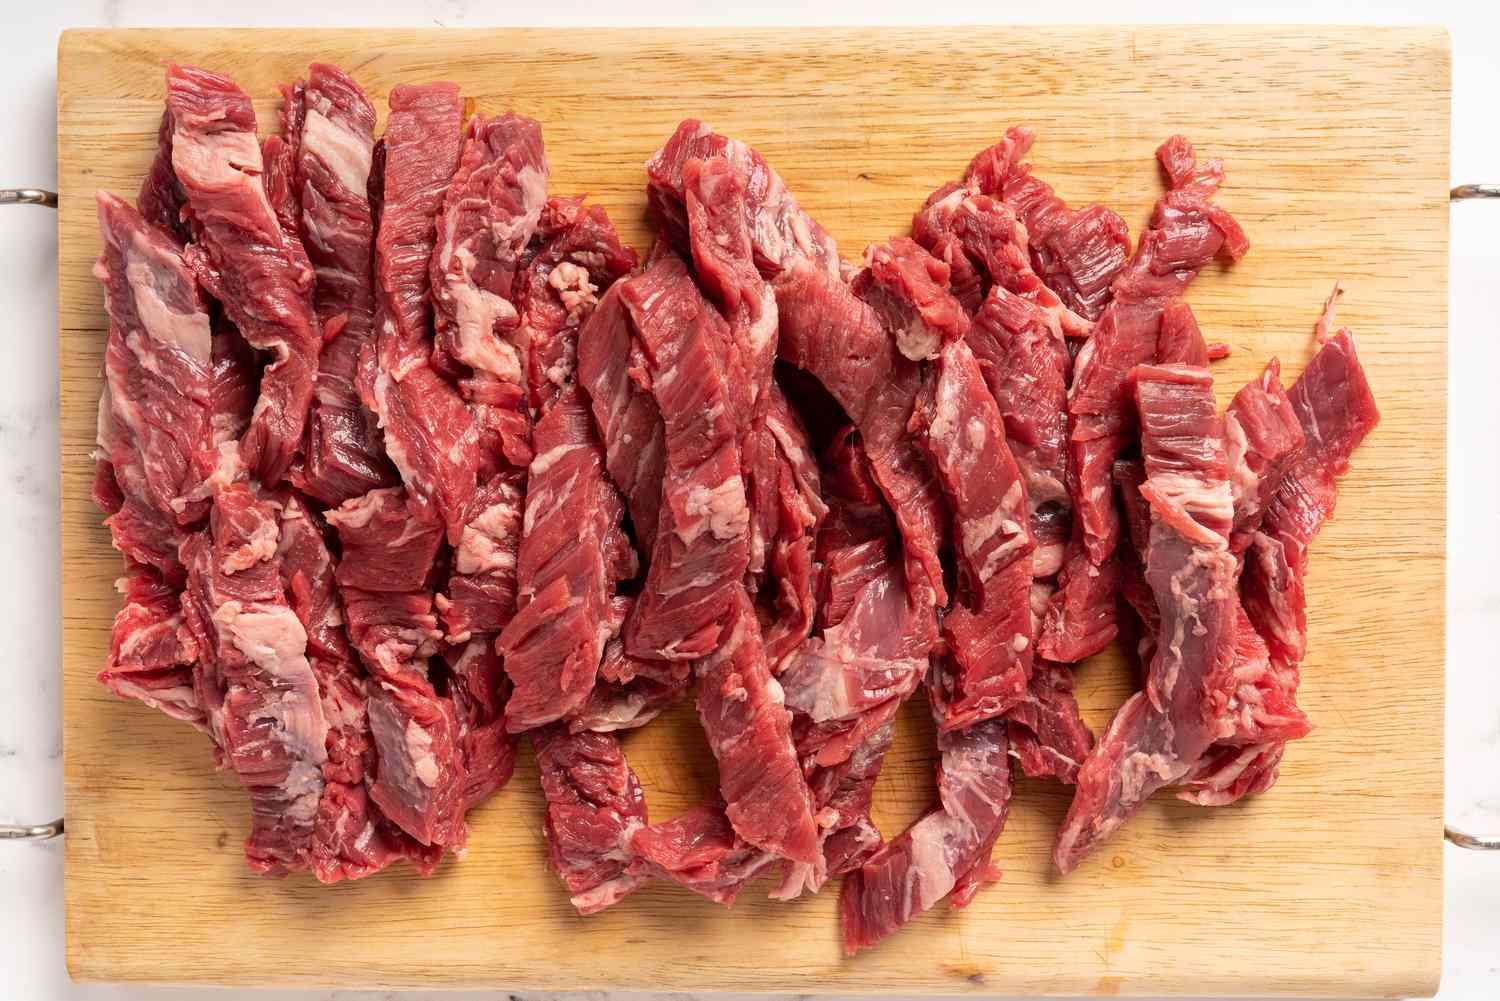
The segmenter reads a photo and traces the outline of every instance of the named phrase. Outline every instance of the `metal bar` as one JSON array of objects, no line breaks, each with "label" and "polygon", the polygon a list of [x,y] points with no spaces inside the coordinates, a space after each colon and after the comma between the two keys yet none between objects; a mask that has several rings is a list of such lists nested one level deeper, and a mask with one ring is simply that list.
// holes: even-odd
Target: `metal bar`
[{"label": "metal bar", "polygon": [[56,208],[58,195],[54,192],[42,189],[26,188],[17,189],[0,189],[0,205],[13,204],[36,204]]},{"label": "metal bar", "polygon": [[1500,184],[1487,184],[1478,183],[1458,185],[1450,190],[1450,201],[1457,201],[1475,199],[1485,199],[1500,198]]}]

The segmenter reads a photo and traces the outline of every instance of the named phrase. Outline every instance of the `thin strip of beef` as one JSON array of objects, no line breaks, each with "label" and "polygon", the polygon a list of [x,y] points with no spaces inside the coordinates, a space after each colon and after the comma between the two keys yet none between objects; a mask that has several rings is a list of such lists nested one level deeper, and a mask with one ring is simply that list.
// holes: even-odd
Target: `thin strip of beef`
[{"label": "thin strip of beef", "polygon": [[477,116],[469,122],[457,169],[448,187],[437,222],[438,239],[430,265],[436,323],[433,366],[459,379],[460,387],[480,428],[481,461],[487,465],[502,454],[514,466],[525,466],[531,460],[526,374],[529,362],[523,355],[515,280],[523,254],[534,233],[545,204],[548,170],[539,123],[510,113],[490,120]]},{"label": "thin strip of beef", "polygon": [[331,506],[396,482],[396,474],[385,456],[375,418],[362,406],[355,385],[360,354],[374,347],[374,220],[367,189],[373,163],[375,110],[364,93],[340,68],[316,62],[310,68],[304,100],[305,110],[296,157],[296,178],[301,206],[300,233],[316,275],[314,302],[324,339],[308,429],[301,490]]},{"label": "thin strip of beef", "polygon": [[1033,661],[1030,595],[1032,583],[1032,542],[1027,528],[1029,507],[1024,482],[1007,445],[1002,416],[985,383],[979,363],[963,340],[946,344],[939,359],[934,396],[918,410],[926,432],[926,444],[952,510],[960,583],[957,597],[942,622],[950,663],[936,708],[941,731],[961,729],[1002,715],[1024,701]]},{"label": "thin strip of beef", "polygon": [[653,394],[665,425],[666,463],[658,525],[644,588],[624,626],[625,648],[635,656],[689,661],[712,654],[723,640],[748,564],[747,533],[748,516],[737,441],[736,416],[746,411],[749,391],[725,322],[703,298],[679,257],[666,255],[640,275],[622,282],[622,298],[644,352]]},{"label": "thin strip of beef", "polygon": [[[1309,545],[1336,506],[1337,478],[1347,470],[1352,453],[1379,422],[1378,408],[1356,352],[1352,334],[1346,328],[1327,336],[1333,324],[1332,299],[1318,330],[1327,339],[1287,395],[1305,437],[1304,448],[1286,470],[1282,482],[1265,507],[1262,522],[1245,553],[1241,592],[1247,616],[1267,645],[1272,672],[1291,693],[1296,691],[1307,638],[1305,585]],[[1279,752],[1267,747],[1259,786],[1273,784]]]},{"label": "thin strip of beef", "polygon": [[594,311],[602,295],[618,280],[634,270],[638,261],[634,250],[623,245],[605,209],[599,205],[584,206],[582,197],[550,199],[542,212],[537,232],[542,241],[516,278],[516,294],[520,309],[520,340],[528,363],[527,380],[532,412],[542,411],[576,373],[580,330]]},{"label": "thin strip of beef", "polygon": [[[1011,792],[1011,777],[1005,723],[991,720],[965,729],[939,733],[938,805],[844,878],[840,899],[840,917],[844,950],[849,955],[873,946],[949,895],[955,906],[966,905],[983,881],[994,878],[990,868],[990,853],[1005,823]],[[929,685],[936,687],[936,676],[929,676]]]},{"label": "thin strip of beef", "polygon": [[207,732],[207,718],[194,686],[194,669],[200,655],[198,644],[181,611],[180,592],[149,568],[135,567],[115,584],[125,598],[112,623],[109,657],[97,680],[118,697],[134,699]]},{"label": "thin strip of beef", "polygon": [[967,170],[965,181],[986,194],[1000,197],[1015,211],[1027,230],[1032,268],[1071,310],[1091,320],[1098,320],[1110,300],[1113,280],[1126,265],[1130,252],[1128,229],[1120,215],[1096,203],[1081,210],[1070,209],[1048,184],[1033,175],[1031,165],[1019,163],[1035,142],[1035,130],[1024,126],[1010,127],[1001,141],[975,157]]},{"label": "thin strip of beef", "polygon": [[876,309],[855,296],[849,287],[805,262],[792,267],[774,282],[780,320],[779,354],[785,361],[812,374],[842,407],[859,430],[876,479],[898,522],[904,547],[908,586],[931,604],[946,606],[947,595],[939,553],[947,519],[941,491],[916,438],[906,431],[923,381],[920,366],[901,355]]},{"label": "thin strip of beef", "polygon": [[1145,572],[1160,614],[1159,637],[1143,690],[1127,700],[1078,774],[1075,796],[1054,847],[1053,862],[1065,874],[1118,828],[1156,790],[1182,779],[1197,765],[1214,738],[1232,687],[1235,634],[1234,559],[1227,546],[1233,519],[1228,467],[1212,392],[1212,380],[1205,369],[1187,366],[1142,367],[1132,373],[1142,429],[1142,448],[1147,476],[1141,488],[1152,513]]},{"label": "thin strip of beef", "polygon": [[136,208],[147,221],[174,236],[179,244],[186,244],[193,236],[182,212],[185,195],[176,175],[172,158],[173,134],[175,130],[170,108],[163,110],[158,133],[158,149],[137,197]]},{"label": "thin strip of beef", "polygon": [[802,261],[810,262],[832,280],[839,279],[840,261],[836,244],[828,233],[800,207],[778,174],[757,151],[741,141],[720,135],[698,120],[686,119],[647,163],[648,199],[654,218],[682,254],[692,250],[684,181],[686,165],[693,160],[725,159],[744,186],[754,264],[768,281]]},{"label": "thin strip of beef", "polygon": [[659,878],[674,882],[716,903],[730,907],[744,886],[763,870],[779,861],[776,855],[759,849],[740,838],[726,816],[722,805],[704,804],[667,821],[651,824],[635,832],[630,845],[636,857],[630,868],[631,874]]},{"label": "thin strip of beef", "polygon": [[594,686],[606,636],[610,597],[620,575],[608,552],[624,512],[623,502],[605,474],[605,457],[580,388],[569,384],[543,415],[535,430],[536,456],[530,465],[518,565],[519,609],[500,634],[497,647],[514,688],[506,709],[507,726],[514,733],[557,721],[581,707]]},{"label": "thin strip of beef", "polygon": [[772,678],[762,645],[760,627],[749,598],[742,589],[735,594],[722,641],[716,650],[694,666],[699,680],[697,703],[700,718],[719,767],[720,788],[727,816],[740,837],[759,848],[795,862],[812,863],[818,858],[818,840],[811,797],[791,740],[791,715],[785,707],[781,686]]},{"label": "thin strip of beef", "polygon": [[459,850],[467,837],[463,817],[467,781],[460,721],[452,696],[439,696],[429,675],[429,659],[439,652],[441,635],[433,609],[432,582],[435,555],[442,539],[442,527],[414,506],[403,487],[375,490],[324,515],[339,533],[343,555],[336,572],[349,638],[370,673],[368,712],[377,754],[377,767],[369,794],[389,819],[423,846]]},{"label": "thin strip of beef", "polygon": [[1175,135],[1158,148],[1157,157],[1169,180],[1169,189],[1159,202],[1129,264],[1114,281],[1112,299],[1076,360],[1069,398],[1075,478],[1073,487],[1075,518],[1082,531],[1070,547],[1056,602],[1063,613],[1049,616],[1039,649],[1054,660],[1076,660],[1098,651],[1115,633],[1113,596],[1096,586],[1100,575],[1119,573],[1112,560],[1120,532],[1111,481],[1112,464],[1124,447],[1135,421],[1123,391],[1131,368],[1154,359],[1164,310],[1185,291],[1200,269],[1221,252],[1236,260],[1248,250],[1249,243],[1235,219],[1211,200],[1224,179],[1222,165],[1215,159],[1199,165],[1188,141]]},{"label": "thin strip of beef", "polygon": [[178,245],[123,201],[102,191],[96,196],[103,249],[93,271],[104,287],[110,330],[106,347],[99,427],[100,460],[110,463],[120,498],[107,520],[115,547],[137,563],[155,567],[173,582],[182,581],[182,566],[174,550],[184,536],[178,528],[199,520],[206,514],[217,457],[213,439],[213,338],[206,303]]},{"label": "thin strip of beef", "polygon": [[1240,389],[1227,409],[1224,418],[1224,433],[1235,505],[1235,517],[1230,549],[1238,555],[1247,549],[1260,526],[1267,506],[1280,487],[1287,470],[1304,448],[1305,436],[1292,403],[1279,378],[1279,360],[1272,358],[1259,377]]},{"label": "thin strip of beef", "polygon": [[367,787],[375,772],[375,748],[367,712],[367,679],[348,643],[334,575],[334,560],[308,506],[295,494],[289,491],[278,494],[274,502],[280,509],[279,569],[288,602],[306,631],[308,659],[321,691],[323,714],[328,723],[327,757],[322,767],[324,783],[315,823],[310,863],[316,878],[325,883],[371,875],[402,859],[410,859],[424,875],[432,870],[441,855],[418,844],[388,820],[370,799]]},{"label": "thin strip of beef", "polygon": [[283,104],[279,117],[281,132],[267,137],[262,143],[263,172],[261,178],[268,199],[284,231],[295,239],[297,247],[301,247],[301,206],[300,187],[297,181],[297,163],[306,108],[305,103],[306,81],[298,80],[293,83],[281,85]]},{"label": "thin strip of beef", "polygon": [[464,763],[463,803],[466,812],[486,800],[505,785],[513,775],[519,741],[506,727],[504,712],[511,688],[501,658],[494,648],[493,638],[486,635],[473,638],[456,648],[450,646],[447,656],[451,695],[459,725],[459,744]]},{"label": "thin strip of beef", "polygon": [[821,479],[806,427],[780,388],[774,381],[769,389],[767,411],[759,418],[774,447],[776,482],[774,530],[769,538],[766,565],[768,579],[774,582],[774,588],[760,591],[761,607],[765,611],[764,640],[766,656],[775,673],[780,673],[785,660],[809,635],[816,612],[814,589],[814,546],[827,509],[822,497]]},{"label": "thin strip of beef", "polygon": [[367,408],[378,417],[388,451],[419,513],[430,508],[446,527],[449,542],[457,545],[476,484],[480,459],[478,429],[457,389],[430,367],[432,296],[429,267],[438,238],[436,222],[446,189],[457,168],[461,143],[461,98],[456,84],[397,85],[390,93],[390,113],[382,142],[384,165],[379,187],[381,201],[376,242],[376,350],[361,353],[355,386]]},{"label": "thin strip of beef", "polygon": [[463,644],[478,636],[492,637],[507,625],[517,609],[517,561],[521,541],[526,482],[525,470],[501,469],[475,492],[453,555],[447,593],[436,598],[449,642]]},{"label": "thin strip of beef", "polygon": [[598,432],[605,445],[609,476],[625,497],[636,539],[642,553],[653,553],[661,507],[661,486],[665,473],[666,456],[665,429],[659,408],[651,392],[645,357],[632,333],[630,315],[623,298],[624,281],[610,287],[579,331],[577,366],[580,384],[587,392]]},{"label": "thin strip of beef", "polygon": [[183,616],[199,648],[199,666],[194,675],[198,698],[223,762],[234,771],[252,799],[252,829],[245,846],[251,868],[270,875],[307,868],[313,849],[314,831],[324,784],[322,769],[327,760],[328,728],[316,676],[308,658],[308,634],[285,598],[280,568],[278,514],[272,504],[259,500],[242,481],[217,489],[208,529],[187,537],[181,551],[189,578],[182,599]]},{"label": "thin strip of beef", "polygon": [[168,107],[173,119],[173,166],[186,198],[186,207],[195,237],[187,256],[199,279],[222,303],[242,336],[254,347],[272,356],[260,380],[260,395],[242,444],[242,457],[251,471],[267,484],[280,480],[301,441],[314,388],[322,332],[312,304],[313,275],[296,234],[284,231],[259,179],[263,165],[251,99],[227,77],[172,63],[167,70]]},{"label": "thin strip of beef", "polygon": [[647,825],[647,807],[638,780],[624,758],[617,738],[607,733],[570,733],[559,725],[536,730],[532,735],[547,806],[544,828],[552,865],[567,886],[573,906],[582,914],[591,914],[607,908],[640,887],[646,875],[631,868],[637,857],[632,847],[633,837]]}]

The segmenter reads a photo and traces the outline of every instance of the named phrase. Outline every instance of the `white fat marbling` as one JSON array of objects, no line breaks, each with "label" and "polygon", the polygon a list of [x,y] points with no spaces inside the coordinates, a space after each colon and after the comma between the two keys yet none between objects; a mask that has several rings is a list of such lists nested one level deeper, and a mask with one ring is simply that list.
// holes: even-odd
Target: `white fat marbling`
[{"label": "white fat marbling", "polygon": [[[59,659],[55,225],[51,211],[29,206],[0,209],[0,301],[5,303],[5,364],[0,367],[0,535],[7,572],[0,576],[0,625],[8,641],[0,676],[0,815],[3,820],[52,818],[62,807]],[[197,0],[58,0],[47,5],[0,4],[0,21],[9,43],[0,76],[7,111],[0,151],[0,184],[55,186],[54,115],[55,44],[59,30],[69,26],[211,25],[478,26],[493,24],[999,23],[1183,19],[1196,13],[1139,0],[1083,0],[1061,7],[992,0],[944,0],[915,6],[890,0],[830,0],[812,9],[797,0],[776,0],[715,11],[684,0],[541,6],[509,2],[478,4],[468,0],[398,0],[378,5],[307,4],[302,0],[268,0],[214,12]],[[1451,819],[1481,831],[1500,832],[1500,674],[1494,670],[1493,632],[1500,619],[1500,583],[1487,582],[1500,559],[1500,525],[1493,516],[1500,475],[1491,429],[1500,423],[1500,403],[1489,384],[1500,359],[1493,318],[1500,314],[1500,252],[1493,245],[1500,204],[1462,206],[1453,217],[1450,503],[1449,612],[1448,808]],[[388,992],[199,991],[74,986],[64,973],[60,843],[0,845],[0,997],[23,999],[278,1001],[398,997]],[[1474,0],[1374,0],[1355,9],[1334,0],[1281,1],[1253,8],[1213,7],[1208,17],[1251,22],[1437,22],[1451,26],[1454,49],[1453,180],[1500,181],[1500,138],[1493,129],[1493,96],[1500,93],[1500,8]],[[1493,998],[1500,960],[1492,909],[1500,898],[1500,859],[1448,847],[1444,1001]],[[502,992],[443,995],[458,999],[517,997]],[[609,999],[653,999],[656,995],[620,994]],[[537,1001],[555,996],[528,992],[518,997]]]}]

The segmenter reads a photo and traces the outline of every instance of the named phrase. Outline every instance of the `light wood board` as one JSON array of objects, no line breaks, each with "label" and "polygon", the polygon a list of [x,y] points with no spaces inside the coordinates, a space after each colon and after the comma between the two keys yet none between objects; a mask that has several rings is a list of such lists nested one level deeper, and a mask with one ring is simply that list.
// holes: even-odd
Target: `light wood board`
[{"label": "light wood board", "polygon": [[[882,992],[1405,995],[1432,993],[1440,973],[1449,50],[1446,34],[1430,29],[968,28],[936,30],[85,31],[64,34],[59,51],[60,285],[68,968],[77,979],[205,983]],[[1209,338],[1231,342],[1235,354],[1215,367],[1222,401],[1276,353],[1294,378],[1312,352],[1311,325],[1335,277],[1347,285],[1341,315],[1355,331],[1385,420],[1359,452],[1312,558],[1309,648],[1301,700],[1319,729],[1291,748],[1275,791],[1232,808],[1207,811],[1160,797],[1070,878],[1048,873],[1048,845],[1068,799],[1059,786],[1023,781],[997,857],[1006,875],[961,913],[941,907],[873,951],[849,961],[838,951],[835,887],[792,906],[766,901],[761,884],[728,912],[667,885],[649,887],[596,918],[577,918],[543,859],[540,797],[529,761],[500,795],[471,815],[471,850],[425,882],[403,868],[341,887],[252,877],[240,856],[249,808],[233,777],[212,772],[206,740],[182,725],[106,694],[92,679],[104,659],[119,564],[88,495],[105,315],[90,266],[98,251],[94,189],[133,195],[153,153],[168,57],[229,72],[255,97],[263,126],[275,121],[277,87],[318,58],[346,66],[379,104],[398,81],[456,80],[487,114],[512,108],[544,122],[555,193],[591,192],[639,248],[647,244],[641,164],[684,116],[698,116],[760,148],[849,256],[906,226],[924,197],[1016,121],[1037,126],[1036,167],[1075,206],[1101,199],[1139,229],[1161,189],[1152,150],[1176,131],[1229,167],[1223,198],[1255,244],[1240,265],[1208,268],[1188,293]],[[711,792],[714,769],[695,722],[685,710],[625,740],[657,818],[670,816]],[[913,705],[877,789],[877,821],[891,837],[932,800],[932,735]],[[1111,653],[1079,670],[1080,695],[1092,725],[1103,726],[1132,683],[1125,661]]]}]

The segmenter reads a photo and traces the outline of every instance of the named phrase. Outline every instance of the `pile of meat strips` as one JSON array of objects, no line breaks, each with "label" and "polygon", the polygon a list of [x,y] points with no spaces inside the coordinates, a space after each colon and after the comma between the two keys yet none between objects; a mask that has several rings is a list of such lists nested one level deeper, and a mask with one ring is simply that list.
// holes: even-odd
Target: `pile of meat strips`
[{"label": "pile of meat strips", "polygon": [[[581,913],[607,908],[650,879],[670,881],[725,905],[762,872],[788,900],[842,875],[842,937],[849,952],[872,945],[945,898],[960,908],[990,879],[1016,769],[1076,786],[1053,858],[1068,872],[1160,788],[1199,805],[1222,805],[1273,785],[1285,745],[1310,729],[1295,700],[1306,635],[1303,590],[1309,544],[1335,505],[1335,479],[1379,417],[1347,330],[1334,330],[1331,298],[1306,373],[1286,390],[1275,359],[1217,415],[1208,364],[1225,349],[1206,343],[1181,295],[1211,258],[1246,253],[1246,235],[1214,198],[1224,172],[1175,136],[1157,151],[1169,187],[1133,246],[1122,218],[1105,207],[1069,208],[1023,161],[1034,135],[1017,127],[920,206],[911,234],[870,248],[851,266],[756,150],[688,119],[645,166],[656,243],[642,263],[596,204],[550,194],[540,125],[515,114],[466,118],[456,85],[397,85],[379,141],[373,104],[345,72],[322,64],[285,89],[280,133],[260,142],[250,98],[223,75],[172,65],[157,157],[135,204],[98,194],[109,327],[95,494],[126,568],[104,685],[202,729],[251,797],[250,867],[270,875],[309,869],[322,882],[363,877],[405,858],[424,874],[466,845],[466,814],[510,779],[521,734],[529,734],[541,771],[550,859]],[[617,735],[692,696],[720,770],[719,798],[654,824]],[[938,728],[937,806],[890,841],[871,822],[871,795],[902,703],[922,689]],[[1097,741],[1080,719],[1069,668],[1124,631],[1138,636],[1143,683]]]}]

